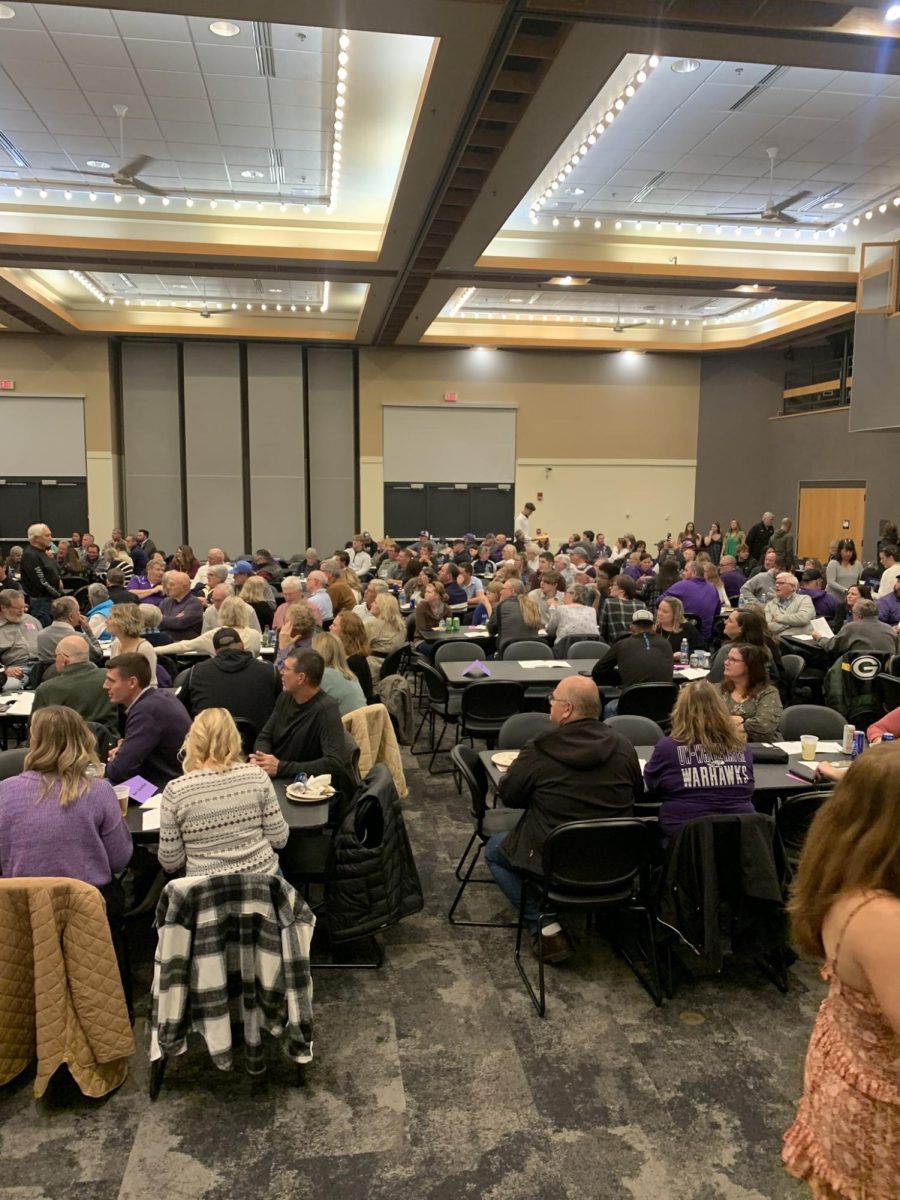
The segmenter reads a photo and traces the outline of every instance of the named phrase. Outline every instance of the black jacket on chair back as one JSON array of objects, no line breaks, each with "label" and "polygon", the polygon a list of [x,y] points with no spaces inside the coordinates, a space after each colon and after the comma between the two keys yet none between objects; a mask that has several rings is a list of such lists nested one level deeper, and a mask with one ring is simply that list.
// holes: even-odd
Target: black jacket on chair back
[{"label": "black jacket on chair back", "polygon": [[331,936],[334,941],[348,941],[367,936],[423,909],[424,899],[398,796],[389,770],[385,764],[374,764],[347,808],[333,837],[332,868],[326,890],[326,907],[329,915]]}]

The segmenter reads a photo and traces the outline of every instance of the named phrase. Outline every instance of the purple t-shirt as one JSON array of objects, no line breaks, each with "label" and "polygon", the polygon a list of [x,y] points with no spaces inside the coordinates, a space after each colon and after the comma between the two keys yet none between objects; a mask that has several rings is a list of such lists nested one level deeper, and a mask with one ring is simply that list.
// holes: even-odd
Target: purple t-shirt
[{"label": "purple t-shirt", "polygon": [[720,600],[717,590],[705,580],[696,578],[685,578],[672,585],[660,598],[671,595],[681,600],[686,613],[693,614],[700,618],[702,636],[708,639],[711,635],[713,623],[720,609]]},{"label": "purple t-shirt", "polygon": [[124,820],[112,785],[104,779],[92,779],[86,792],[65,807],[58,804],[58,782],[43,799],[43,777],[33,770],[0,782],[0,872],[5,877],[63,877],[81,880],[99,888],[109,883],[113,874],[125,869],[132,857],[133,847],[131,835]]},{"label": "purple t-shirt", "polygon": [[644,787],[662,802],[659,818],[660,828],[667,838],[672,838],[687,821],[705,816],[754,811],[752,802],[754,779],[752,753],[748,747],[722,755],[711,755],[700,746],[676,742],[671,736],[666,736],[657,743],[644,771]]}]

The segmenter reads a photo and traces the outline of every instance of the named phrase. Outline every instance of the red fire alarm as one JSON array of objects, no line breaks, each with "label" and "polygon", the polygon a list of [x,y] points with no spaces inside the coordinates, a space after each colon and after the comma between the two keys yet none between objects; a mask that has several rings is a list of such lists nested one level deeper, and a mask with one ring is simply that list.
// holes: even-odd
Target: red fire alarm
[{"label": "red fire alarm", "polygon": [[457,392],[453,391],[448,391],[444,393],[444,401],[449,404],[455,404],[457,401]]},{"label": "red fire alarm", "polygon": [[13,380],[9,379],[0,379],[0,390],[14,390],[15,384]]}]

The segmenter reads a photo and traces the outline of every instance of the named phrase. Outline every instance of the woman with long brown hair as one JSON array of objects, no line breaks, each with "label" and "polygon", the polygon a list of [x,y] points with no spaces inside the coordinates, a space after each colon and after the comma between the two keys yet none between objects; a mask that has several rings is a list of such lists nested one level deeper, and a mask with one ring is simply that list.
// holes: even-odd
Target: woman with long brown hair
[{"label": "woman with long brown hair", "polygon": [[900,748],[890,745],[871,749],[853,763],[830,797],[821,805],[807,835],[789,905],[794,941],[800,950],[824,961],[822,973],[830,988],[819,1010],[806,1057],[804,1089],[795,1121],[784,1137],[783,1161],[791,1174],[806,1181],[814,1197],[824,1200],[895,1200],[900,1178]]},{"label": "woman with long brown hair", "polygon": [[366,698],[366,704],[375,703],[371,671],[367,660],[372,652],[367,633],[367,626],[355,612],[350,611],[338,614],[333,621],[330,632],[336,635],[343,646],[349,668],[358,681]]},{"label": "woman with long brown hair", "polygon": [[782,713],[782,704],[777,688],[769,682],[765,654],[761,647],[744,644],[732,644],[728,648],[724,661],[724,680],[717,686],[733,723],[746,734],[748,741],[770,741],[777,735]]},{"label": "woman with long brown hair", "polygon": [[673,837],[685,822],[704,816],[753,811],[754,775],[752,757],[744,732],[732,722],[717,689],[705,680],[682,687],[672,713],[670,734],[657,743],[644,771],[644,787],[662,802],[659,817],[660,828],[667,838]]},{"label": "woman with long brown hair", "polygon": [[5,877],[43,876],[79,879],[98,888],[105,897],[111,927],[124,910],[124,895],[116,875],[129,865],[134,847],[113,786],[102,778],[94,734],[76,711],[58,704],[35,710],[30,723],[30,743],[22,773],[0,782],[0,873]]},{"label": "woman with long brown hair", "polygon": [[760,647],[766,654],[769,674],[775,682],[781,678],[781,651],[768,629],[763,612],[755,607],[735,609],[727,615],[723,626],[724,642],[716,654],[711,665],[709,678],[710,682],[720,682],[724,675],[724,661],[732,643],[736,642]]}]

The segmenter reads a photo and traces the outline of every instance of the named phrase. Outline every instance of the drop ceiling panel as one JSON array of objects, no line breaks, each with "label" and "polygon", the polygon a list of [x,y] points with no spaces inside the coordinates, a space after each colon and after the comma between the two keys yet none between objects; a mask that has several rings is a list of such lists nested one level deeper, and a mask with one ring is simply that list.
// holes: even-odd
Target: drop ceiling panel
[{"label": "drop ceiling panel", "polygon": [[[620,213],[632,219],[641,211],[654,216],[696,215],[702,208],[716,216],[757,204],[761,210],[770,193],[768,147],[778,147],[772,190],[776,201],[803,190],[811,192],[790,215],[824,225],[836,218],[822,207],[832,190],[860,180],[861,191],[845,201],[872,205],[900,186],[900,79],[831,70],[779,68],[775,65],[701,61],[698,70],[684,75],[672,72],[673,59],[665,59],[570,172],[563,187],[545,202],[541,222],[558,212],[590,218]],[[550,162],[509,222],[513,228],[527,227],[529,199],[536,197],[584,139],[591,124],[587,115]],[[610,100],[603,89],[588,112],[593,121]],[[636,196],[660,171],[664,176],[638,201]]]}]

